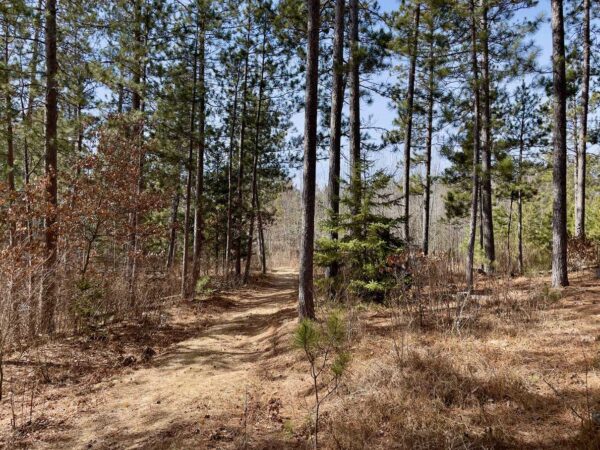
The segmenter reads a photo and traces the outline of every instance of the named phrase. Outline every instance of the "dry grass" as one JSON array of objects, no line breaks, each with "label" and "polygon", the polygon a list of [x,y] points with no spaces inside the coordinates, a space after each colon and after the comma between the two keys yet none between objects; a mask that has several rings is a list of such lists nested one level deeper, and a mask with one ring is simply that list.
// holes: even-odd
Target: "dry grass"
[{"label": "dry grass", "polygon": [[[574,280],[573,287],[559,293],[548,289],[543,279],[480,279],[474,303],[464,312],[470,319],[458,332],[447,320],[447,300],[441,299],[437,308],[430,294],[425,308],[398,308],[402,311],[370,307],[361,316],[362,338],[354,349],[355,361],[345,395],[340,396],[330,410],[326,447],[350,449],[379,448],[493,448],[530,449],[547,448],[600,448],[600,427],[592,422],[592,412],[600,410],[600,283],[589,273]],[[455,307],[449,317],[456,319]]]},{"label": "dry grass", "polygon": [[[433,267],[429,275],[432,287],[419,287],[421,299],[408,292],[392,306],[356,304],[346,310],[353,360],[340,390],[325,404],[320,438],[323,448],[334,449],[471,449],[511,449],[600,448],[600,430],[591,420],[591,412],[600,410],[600,281],[587,272],[572,278],[572,286],[558,293],[549,289],[545,278],[480,278],[475,294],[461,311],[460,327],[456,326],[460,285],[444,284]],[[295,323],[294,276],[282,278],[259,279],[255,288],[231,292],[203,301],[202,315],[181,321],[185,311],[172,309],[163,326],[174,327],[179,319],[182,335],[167,341],[165,335],[157,335],[153,342],[181,342],[158,352],[160,361],[177,361],[181,352],[190,357],[191,344],[200,345],[197,358],[186,363],[195,371],[207,371],[194,388],[198,398],[172,399],[173,405],[149,403],[149,418],[160,408],[190,411],[183,416],[172,415],[169,426],[135,430],[131,424],[112,424],[114,434],[104,435],[98,429],[92,448],[184,448],[253,449],[308,448],[310,444],[310,409],[312,393],[307,364],[290,343]],[[172,381],[169,364],[115,369],[115,352],[99,357],[92,371],[77,374],[74,361],[63,356],[78,346],[64,347],[69,340],[52,343],[53,358],[65,365],[51,369],[52,383],[37,383],[35,414],[32,423],[22,428],[12,441],[60,446],[52,435],[69,436],[82,420],[91,430],[96,418],[118,414],[105,397],[118,399],[130,378],[158,377],[164,385],[174,382],[174,393],[183,376],[192,377],[187,368],[178,368]],[[109,338],[107,342],[90,341],[89,348],[99,349],[130,340]],[[66,406],[78,416],[63,416],[55,412]],[[115,381],[108,383],[91,378],[94,372]],[[58,387],[58,374],[74,374]],[[126,352],[136,354],[142,348],[129,343]],[[215,339],[226,331],[226,341]],[[10,365],[11,379],[18,367]],[[205,352],[208,345],[220,351]],[[10,403],[2,402],[3,414]],[[327,306],[318,311],[324,318]],[[228,395],[218,388],[228,386]],[[203,387],[209,376],[211,387]],[[198,320],[204,320],[201,334]],[[249,358],[240,349],[251,351]],[[18,370],[34,370],[31,365]],[[147,384],[138,386],[145,393]],[[136,398],[126,398],[134,405]]]}]

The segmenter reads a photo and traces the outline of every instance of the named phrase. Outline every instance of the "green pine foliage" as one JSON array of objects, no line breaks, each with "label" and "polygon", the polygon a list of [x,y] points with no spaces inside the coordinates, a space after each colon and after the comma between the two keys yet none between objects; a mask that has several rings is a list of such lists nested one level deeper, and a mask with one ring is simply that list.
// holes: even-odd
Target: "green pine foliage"
[{"label": "green pine foliage", "polygon": [[366,300],[383,301],[386,292],[394,286],[396,281],[389,270],[388,259],[402,251],[404,243],[397,235],[397,230],[402,221],[396,214],[386,214],[385,211],[397,213],[398,200],[390,190],[391,177],[383,172],[377,172],[363,183],[359,214],[351,215],[353,198],[347,190],[341,201],[344,211],[337,217],[331,217],[322,225],[325,231],[337,230],[340,237],[337,241],[327,237],[318,240],[315,260],[317,264],[324,267],[336,262],[340,265],[340,274],[333,280],[323,280],[322,283],[332,283],[327,288],[338,293],[346,292]]}]

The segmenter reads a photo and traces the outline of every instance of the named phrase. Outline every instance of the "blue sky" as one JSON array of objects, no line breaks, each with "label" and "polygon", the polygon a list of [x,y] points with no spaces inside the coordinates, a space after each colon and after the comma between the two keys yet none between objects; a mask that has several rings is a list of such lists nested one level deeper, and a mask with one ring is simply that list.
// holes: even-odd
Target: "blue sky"
[{"label": "blue sky", "polygon": [[[548,67],[551,60],[551,32],[549,20],[550,14],[550,0],[541,0],[536,7],[522,11],[517,14],[516,19],[533,18],[543,15],[545,19],[537,33],[532,38],[540,50],[539,59],[540,65]],[[391,107],[387,99],[375,95],[371,104],[362,103],[361,108],[362,121],[367,121],[372,127],[391,129],[396,112]],[[376,165],[380,168],[384,168],[398,175],[401,170],[401,152],[393,152],[389,150],[384,150],[376,155],[377,160]],[[327,161],[319,161],[317,167],[317,185],[322,188],[327,182]],[[390,11],[398,7],[400,0],[379,0],[382,11]],[[438,174],[445,166],[445,161],[436,155],[433,159],[432,170]],[[303,113],[299,113],[294,117],[293,122],[298,131],[303,131]],[[301,187],[302,181],[301,169],[292,173],[293,182],[296,187]],[[385,73],[380,76],[381,81],[397,82],[393,78],[393,74]],[[342,161],[342,171],[345,172],[345,161]]]}]

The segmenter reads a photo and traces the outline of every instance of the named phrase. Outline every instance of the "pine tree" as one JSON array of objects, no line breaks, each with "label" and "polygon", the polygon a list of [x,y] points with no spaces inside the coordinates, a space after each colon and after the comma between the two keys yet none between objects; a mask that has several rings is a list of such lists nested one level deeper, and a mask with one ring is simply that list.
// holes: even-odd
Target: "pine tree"
[{"label": "pine tree", "polygon": [[315,319],[314,301],[313,260],[314,260],[315,206],[316,158],[317,134],[317,112],[318,102],[317,95],[319,68],[318,69],[319,42],[320,4],[318,0],[306,0],[308,12],[307,31],[307,39],[305,103],[304,156],[302,206],[302,227],[300,247],[299,292],[299,315],[301,319]]},{"label": "pine tree", "polygon": [[58,185],[57,181],[58,173],[57,157],[58,149],[58,88],[57,79],[58,71],[57,48],[57,0],[46,0],[45,19],[46,88],[45,172],[47,178],[46,187],[48,203],[44,226],[45,228],[46,272],[43,280],[41,326],[43,332],[49,334],[54,332],[54,316],[56,301],[56,280],[57,246],[58,234],[56,225],[57,219],[58,193]]},{"label": "pine tree", "polygon": [[553,104],[554,108],[553,131],[553,215],[552,225],[553,231],[552,282],[554,287],[568,286],[567,263],[567,237],[566,214],[566,85],[565,62],[564,35],[563,8],[562,0],[551,0],[552,18],[553,56],[552,60],[553,72]]}]

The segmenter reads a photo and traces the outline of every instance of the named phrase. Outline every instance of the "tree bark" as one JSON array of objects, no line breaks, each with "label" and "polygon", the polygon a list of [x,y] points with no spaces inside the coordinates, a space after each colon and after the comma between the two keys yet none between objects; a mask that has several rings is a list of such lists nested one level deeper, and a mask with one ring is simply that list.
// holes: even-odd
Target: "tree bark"
[{"label": "tree bark", "polygon": [[206,104],[205,64],[206,42],[206,20],[204,16],[200,27],[199,46],[199,78],[198,82],[199,98],[198,148],[196,162],[194,224],[194,239],[193,252],[192,277],[187,296],[189,299],[193,298],[200,273],[203,238],[203,230],[204,226],[203,219],[204,193],[204,166],[205,146]]},{"label": "tree bark", "polygon": [[[523,159],[525,143],[524,141],[525,125],[525,106],[524,102],[521,102],[520,132],[519,139],[518,178],[518,184],[519,186],[517,195],[518,201],[518,231],[517,229],[518,237],[518,271],[520,276],[524,273],[523,256],[523,240],[522,236],[523,224],[523,194],[522,190],[523,174]],[[523,86],[525,88],[524,83]]]},{"label": "tree bark", "polygon": [[[9,66],[10,60],[9,39],[10,41],[9,28],[8,23],[5,23],[4,68],[5,102],[5,126],[7,150],[7,155],[6,159],[7,167],[7,185],[12,198],[15,193],[15,176],[14,153],[13,113],[12,108],[12,97]],[[16,224],[12,219],[9,224],[9,244],[11,247],[15,244],[16,238]],[[12,203],[13,198],[9,199]]]},{"label": "tree bark", "polygon": [[[135,124],[133,132],[133,137],[138,147],[138,168],[134,207],[130,215],[129,224],[130,229],[128,258],[126,272],[128,287],[129,305],[132,309],[136,304],[136,284],[138,273],[138,246],[139,242],[138,235],[139,216],[138,205],[139,198],[143,187],[143,175],[144,157],[142,145],[143,145],[143,125],[141,117],[135,117],[141,122]],[[145,73],[146,69],[142,50],[144,46],[144,33],[142,3],[140,0],[135,0],[134,21],[135,26],[134,33],[134,39],[137,46],[137,58],[132,76],[134,86],[132,96],[132,110],[137,113],[142,113],[145,107],[142,98],[142,84],[145,83],[146,74]],[[148,31],[146,28],[146,35]]]},{"label": "tree bark", "polygon": [[46,100],[45,157],[46,192],[48,204],[45,220],[45,273],[43,278],[42,287],[41,331],[46,334],[54,333],[55,327],[54,315],[56,300],[56,272],[58,235],[57,230],[57,208],[58,204],[57,191],[57,134],[58,112],[58,95],[57,74],[58,70],[57,47],[56,0],[47,0],[45,9],[46,27],[45,47],[46,51]]},{"label": "tree bark", "polygon": [[227,209],[226,242],[224,266],[224,274],[227,279],[229,274],[232,240],[233,216],[233,158],[235,146],[235,137],[237,113],[238,100],[239,68],[236,66],[236,75],[234,97],[230,121],[231,121],[231,127],[228,154],[228,188]]},{"label": "tree bark", "polygon": [[196,25],[193,56],[192,95],[190,117],[188,155],[186,164],[187,170],[184,223],[183,244],[182,269],[181,280],[181,295],[182,299],[187,299],[189,291],[189,282],[188,278],[189,262],[191,215],[192,192],[193,176],[193,156],[195,144],[196,110],[197,106],[198,74],[198,61],[199,57],[198,53],[200,28]]},{"label": "tree bark", "polygon": [[553,132],[553,227],[552,282],[553,287],[568,286],[567,262],[566,189],[566,88],[563,7],[563,0],[551,0],[552,16],[553,64],[554,127]]},{"label": "tree bark", "polygon": [[[340,195],[340,170],[341,148],[341,133],[342,111],[344,103],[344,59],[343,61],[345,0],[336,0],[335,7],[332,80],[331,116],[330,129],[329,165],[328,184],[328,205],[333,223],[337,224],[339,215]],[[334,262],[326,268],[326,277],[332,279],[338,274],[339,268],[338,262]],[[333,228],[330,232],[330,240],[338,241],[338,230]]]},{"label": "tree bark", "polygon": [[469,237],[466,267],[466,281],[468,294],[472,292],[473,286],[473,269],[478,207],[479,177],[480,128],[480,93],[478,69],[477,48],[477,31],[474,0],[470,0],[471,24],[471,56],[473,95],[473,158],[472,181],[472,191],[470,221]]},{"label": "tree bark", "polygon": [[259,247],[261,266],[261,272],[264,276],[267,272],[266,255],[264,232],[262,214],[260,204],[260,196],[257,196],[257,203],[256,205],[257,209],[258,229]]},{"label": "tree bark", "polygon": [[[360,62],[359,19],[359,4],[358,0],[350,0],[349,7],[349,18],[350,32],[349,36],[350,50],[349,73],[349,91],[350,99],[349,124],[350,128],[349,135],[350,157],[350,190],[352,198],[351,209],[352,214],[356,216],[360,211],[361,206],[362,188],[361,178],[362,176],[360,122],[360,82],[359,78]],[[356,235],[360,234],[360,230],[354,228],[353,233]]]},{"label": "tree bark", "polygon": [[404,237],[407,243],[410,243],[410,227],[409,223],[410,213],[410,175],[412,135],[413,117],[415,77],[417,60],[421,5],[418,2],[415,7],[414,18],[414,29],[411,48],[409,74],[407,96],[407,105],[405,131],[404,156],[403,160],[404,166],[404,177],[403,181],[404,201]]},{"label": "tree bark", "polygon": [[320,0],[306,0],[308,10],[305,103],[304,156],[302,206],[302,227],[300,247],[299,292],[298,310],[300,319],[306,318],[315,319],[314,302],[313,269],[314,245],[314,231],[316,168],[317,127],[318,91],[318,73],[320,4]]},{"label": "tree bark", "polygon": [[511,243],[511,237],[513,214],[513,209],[514,197],[512,191],[510,195],[509,211],[507,227],[507,239],[506,243],[507,259],[507,266],[508,270],[512,275],[512,266]]},{"label": "tree bark", "polygon": [[482,53],[482,85],[483,99],[482,122],[481,171],[481,197],[483,244],[485,255],[485,259],[484,268],[485,272],[494,272],[495,250],[493,218],[492,199],[491,168],[491,157],[492,147],[491,124],[489,54],[488,43],[489,37],[487,0],[482,0],[482,31],[481,35]]},{"label": "tree bark", "polygon": [[243,190],[244,168],[244,150],[247,119],[247,101],[248,79],[249,63],[250,41],[251,24],[249,16],[246,41],[242,95],[242,110],[240,138],[238,153],[238,177],[237,182],[236,223],[235,252],[236,256],[235,267],[236,276],[241,276],[241,270],[243,222]]},{"label": "tree bark", "polygon": [[430,213],[431,198],[431,169],[432,149],[433,127],[434,90],[435,77],[434,68],[434,49],[433,22],[430,29],[431,39],[429,43],[428,80],[427,105],[427,120],[425,166],[425,184],[423,204],[423,241],[422,250],[424,255],[429,255],[429,249]]},{"label": "tree bark", "polygon": [[[169,244],[167,253],[167,257],[166,268],[169,269],[173,266],[176,250],[177,222],[177,216],[181,194],[179,184],[176,189],[175,195],[173,197],[171,211],[170,223]],[[179,175],[178,178],[179,181]]]},{"label": "tree bark", "polygon": [[590,49],[591,45],[590,32],[590,18],[591,0],[583,0],[584,13],[583,24],[583,64],[581,101],[580,136],[579,140],[580,144],[580,148],[577,154],[577,171],[575,191],[576,191],[575,220],[575,236],[580,239],[585,239],[586,235],[585,230],[585,223],[586,161],[587,127],[589,96],[590,70]]},{"label": "tree bark", "polygon": [[[32,54],[29,66],[29,84],[27,100],[27,105],[23,112],[23,122],[26,129],[31,129],[33,121],[33,114],[35,95],[34,87],[37,83],[37,74],[40,51],[39,37],[41,33],[42,25],[42,17],[44,13],[42,0],[38,0],[36,12],[34,19],[34,33],[32,45]],[[37,284],[33,269],[33,261],[31,248],[27,252],[28,284],[29,326],[29,337],[33,338],[36,334],[38,311],[39,305],[34,294],[34,286]],[[25,134],[23,141],[23,172],[25,187],[29,186],[31,170],[30,160],[29,143],[27,134]],[[31,218],[31,202],[28,197],[26,200],[27,220],[26,226],[28,243],[31,246],[34,240],[34,224]]]}]

